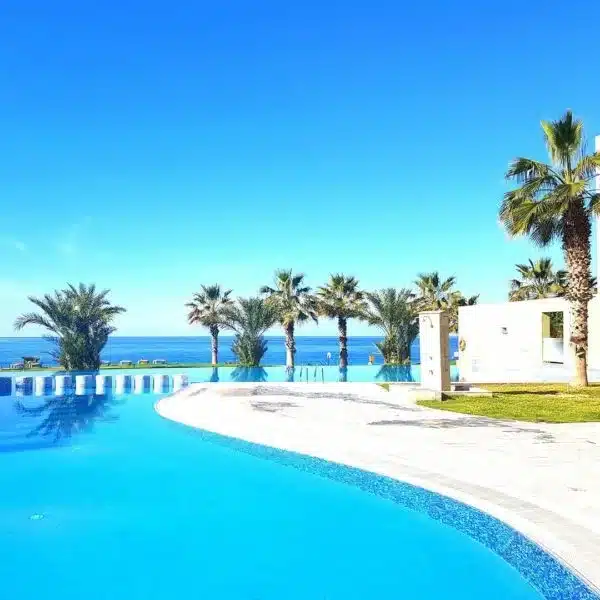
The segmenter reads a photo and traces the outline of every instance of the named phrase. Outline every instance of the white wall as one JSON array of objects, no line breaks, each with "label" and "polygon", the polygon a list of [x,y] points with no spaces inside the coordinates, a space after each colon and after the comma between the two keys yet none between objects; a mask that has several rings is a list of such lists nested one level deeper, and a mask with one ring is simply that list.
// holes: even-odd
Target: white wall
[{"label": "white wall", "polygon": [[[460,368],[460,375],[467,380],[478,380],[478,374],[488,374],[509,370],[527,370],[539,368],[542,364],[542,312],[564,312],[564,331],[568,332],[569,322],[568,305],[565,300],[557,298],[539,300],[493,304],[483,304],[459,308],[459,345],[465,344],[465,349],[459,352]],[[565,362],[569,361],[570,355],[566,347]]]},{"label": "white wall", "polygon": [[[568,302],[559,298],[492,304],[483,304],[459,308],[459,345],[464,339],[465,349],[459,352],[459,364],[460,376],[468,381],[491,380],[496,375],[499,381],[503,380],[502,374],[508,371],[525,373],[541,369],[543,364],[542,349],[542,314],[546,312],[563,312],[564,317],[563,336],[565,369],[570,369],[573,363],[573,354],[569,343],[570,333],[570,315]],[[588,364],[589,368],[600,369],[600,298],[596,297],[589,303],[589,341]]]}]

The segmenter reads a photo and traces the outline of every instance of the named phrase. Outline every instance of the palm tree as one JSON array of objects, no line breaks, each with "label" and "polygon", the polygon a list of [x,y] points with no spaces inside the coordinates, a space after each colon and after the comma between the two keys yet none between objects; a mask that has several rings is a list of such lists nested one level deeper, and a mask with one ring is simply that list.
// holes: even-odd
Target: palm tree
[{"label": "palm tree", "polygon": [[402,363],[408,360],[410,356],[410,346],[418,332],[418,328],[414,303],[414,294],[409,290],[404,288],[397,290],[392,287],[374,292],[365,294],[369,304],[366,311],[366,321],[371,325],[377,326],[384,333],[384,340],[376,344],[383,356],[385,363]]},{"label": "palm tree", "polygon": [[511,280],[511,289],[509,293],[509,301],[515,301],[528,300],[546,298],[565,294],[566,278],[566,271],[562,270],[554,271],[551,258],[542,258],[535,261],[529,259],[527,264],[519,264],[515,265],[520,277],[516,279]]},{"label": "palm tree", "polygon": [[348,364],[347,335],[347,321],[351,318],[364,318],[366,307],[363,292],[359,290],[358,280],[354,277],[341,274],[332,274],[326,284],[317,289],[317,309],[320,314],[328,318],[337,319],[340,351],[339,356],[339,365],[341,369],[346,369]]},{"label": "palm tree", "polygon": [[527,235],[537,245],[546,246],[556,239],[561,241],[568,273],[568,287],[565,295],[570,303],[572,330],[570,342],[574,352],[575,364],[574,385],[587,387],[588,317],[588,304],[592,296],[590,265],[591,261],[590,240],[592,214],[597,213],[600,194],[593,190],[593,181],[600,164],[600,152],[586,155],[582,121],[574,118],[570,110],[561,119],[552,122],[542,121],[541,125],[550,160],[548,164],[532,159],[519,157],[513,160],[505,176],[519,186],[505,194],[499,213],[500,219],[509,234],[513,237]]},{"label": "palm tree", "polygon": [[199,324],[208,328],[211,336],[211,358],[213,367],[218,364],[218,339],[220,327],[223,323],[225,313],[227,309],[232,303],[232,299],[228,298],[232,290],[222,290],[219,284],[206,286],[202,285],[200,292],[194,294],[192,302],[186,304],[186,307],[190,309],[188,315],[188,322],[191,324]]},{"label": "palm tree", "polygon": [[315,301],[311,293],[311,288],[303,285],[304,277],[303,273],[293,274],[291,270],[276,270],[274,279],[275,287],[263,286],[259,293],[267,295],[267,302],[272,305],[277,314],[279,322],[283,327],[286,339],[286,366],[289,370],[294,368],[296,351],[294,333],[296,324],[301,324],[311,319],[317,323],[317,317]]},{"label": "palm tree", "polygon": [[224,323],[227,328],[233,330],[236,334],[232,347],[232,351],[236,355],[241,366],[248,367],[254,367],[259,366],[260,362],[267,350],[267,344],[263,334],[278,321],[278,316],[272,304],[259,297],[250,298],[238,298],[237,303],[229,306],[224,312]]},{"label": "palm tree", "polygon": [[428,273],[420,273],[415,283],[418,291],[418,295],[416,299],[416,305],[419,311],[433,311],[442,310],[448,312],[450,332],[458,332],[458,309],[462,306],[468,306],[476,304],[479,297],[478,295],[466,297],[459,291],[454,289],[456,282],[456,278],[452,276],[446,279],[442,279],[437,271]]},{"label": "palm tree", "polygon": [[420,311],[446,310],[450,302],[450,294],[452,293],[456,280],[454,275],[444,280],[440,276],[439,272],[435,271],[428,273],[423,273],[419,274],[415,284],[418,290],[417,305]]},{"label": "palm tree", "polygon": [[29,325],[36,325],[50,332],[45,338],[56,344],[56,351],[52,352],[53,356],[66,371],[97,371],[100,366],[100,354],[110,336],[116,329],[112,325],[115,317],[125,311],[123,307],[111,305],[107,298],[109,290],[97,291],[94,284],[89,285],[81,284],[77,288],[68,283],[67,288],[45,295],[41,298],[29,297],[30,302],[39,308],[40,312],[25,313],[17,318],[14,324],[15,330],[19,331]]},{"label": "palm tree", "polygon": [[454,291],[448,295],[448,303],[444,310],[448,311],[449,319],[449,330],[452,334],[458,332],[458,324],[459,308],[463,306],[471,306],[477,304],[479,299],[479,295],[475,295],[466,297],[459,291]]}]

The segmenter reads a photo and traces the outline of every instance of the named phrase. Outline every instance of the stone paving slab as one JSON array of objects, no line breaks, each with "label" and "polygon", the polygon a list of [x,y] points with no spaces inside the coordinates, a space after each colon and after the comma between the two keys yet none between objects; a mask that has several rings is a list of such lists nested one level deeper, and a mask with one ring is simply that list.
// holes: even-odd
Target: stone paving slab
[{"label": "stone paving slab", "polygon": [[163,416],[192,426],[257,443],[307,454],[380,473],[444,494],[477,507],[506,522],[552,553],[595,587],[600,588],[600,477],[600,423],[572,424],[547,424],[503,421],[424,408],[411,403],[409,396],[410,386],[395,386],[390,393],[373,384],[197,384],[160,401],[156,410]]}]

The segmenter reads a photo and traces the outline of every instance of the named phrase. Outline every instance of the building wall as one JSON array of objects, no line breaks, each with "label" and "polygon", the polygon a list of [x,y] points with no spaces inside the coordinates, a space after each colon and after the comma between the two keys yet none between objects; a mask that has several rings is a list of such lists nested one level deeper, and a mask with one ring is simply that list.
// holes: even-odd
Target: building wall
[{"label": "building wall", "polygon": [[[572,352],[569,344],[570,332],[570,318],[568,301],[560,298],[550,298],[538,300],[477,305],[459,308],[459,367],[461,377],[468,381],[491,380],[496,376],[501,380],[504,372],[526,372],[540,369],[543,364],[543,337],[548,335],[543,326],[543,313],[554,312],[563,312],[563,353],[564,365],[568,370],[572,365]],[[596,298],[590,302],[589,335],[589,368],[600,368],[600,299]]]}]

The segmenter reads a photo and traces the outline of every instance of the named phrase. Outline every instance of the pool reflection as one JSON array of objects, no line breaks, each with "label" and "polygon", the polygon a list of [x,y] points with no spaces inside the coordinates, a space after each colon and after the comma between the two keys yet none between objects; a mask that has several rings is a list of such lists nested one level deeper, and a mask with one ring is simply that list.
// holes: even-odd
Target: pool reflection
[{"label": "pool reflection", "polygon": [[382,365],[375,376],[376,381],[391,382],[414,382],[415,380],[412,373],[410,365]]},{"label": "pool reflection", "polygon": [[232,381],[239,382],[266,382],[268,379],[267,371],[261,367],[240,367],[235,367],[230,376]]},{"label": "pool reflection", "polygon": [[68,439],[76,434],[91,432],[96,421],[113,422],[119,419],[117,415],[111,414],[110,409],[120,403],[114,399],[110,390],[103,394],[89,393],[81,394],[69,389],[63,395],[46,397],[40,402],[33,404],[19,400],[15,400],[14,407],[16,414],[28,421],[35,423],[33,427],[27,432],[25,437],[30,438],[38,437],[51,439],[54,443]]}]

